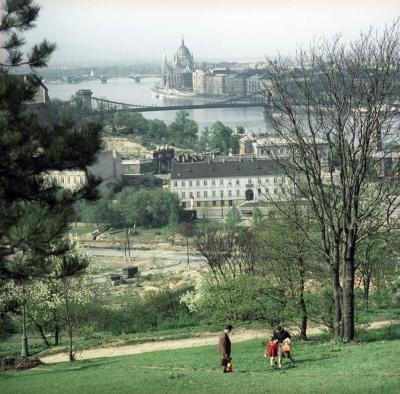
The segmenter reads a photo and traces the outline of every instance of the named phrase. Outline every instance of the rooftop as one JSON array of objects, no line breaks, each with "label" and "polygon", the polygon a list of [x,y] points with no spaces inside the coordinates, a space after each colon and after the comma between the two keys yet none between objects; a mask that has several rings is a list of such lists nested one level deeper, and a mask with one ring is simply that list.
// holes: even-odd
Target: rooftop
[{"label": "rooftop", "polygon": [[273,160],[248,158],[246,159],[239,159],[237,160],[192,162],[180,163],[173,161],[171,168],[171,179],[186,179],[209,178],[234,177],[255,176],[277,175],[282,173]]}]

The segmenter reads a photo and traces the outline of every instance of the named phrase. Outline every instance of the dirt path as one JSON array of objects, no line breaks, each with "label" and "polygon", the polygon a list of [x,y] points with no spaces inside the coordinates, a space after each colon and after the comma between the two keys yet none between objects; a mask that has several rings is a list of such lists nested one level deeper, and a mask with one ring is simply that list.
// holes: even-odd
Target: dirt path
[{"label": "dirt path", "polygon": [[[80,360],[119,356],[139,354],[141,353],[179,349],[209,345],[216,345],[218,342],[218,335],[203,337],[197,337],[185,339],[154,342],[133,345],[112,347],[89,349],[76,354],[76,358]],[[234,332],[231,336],[232,342],[238,342],[255,339],[260,339],[265,340],[270,333],[270,330],[249,330]],[[58,354],[42,357],[41,361],[45,363],[56,363],[68,361],[68,355],[65,353]],[[395,324],[400,324],[400,320],[386,320],[371,323],[368,327],[370,329],[376,329]],[[308,335],[314,335],[322,332],[324,330],[320,327],[313,327],[308,330]],[[291,331],[296,335],[296,330]]]}]

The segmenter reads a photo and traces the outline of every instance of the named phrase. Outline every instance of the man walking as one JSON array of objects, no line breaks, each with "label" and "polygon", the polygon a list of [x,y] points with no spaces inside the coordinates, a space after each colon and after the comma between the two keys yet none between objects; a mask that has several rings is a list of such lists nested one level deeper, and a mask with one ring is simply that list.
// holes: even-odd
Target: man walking
[{"label": "man walking", "polygon": [[224,366],[223,373],[232,372],[227,370],[228,363],[229,365],[231,361],[231,342],[229,337],[228,334],[232,331],[233,327],[232,325],[226,325],[223,332],[220,334],[219,339],[219,353],[220,353],[222,357],[221,362],[221,366]]}]

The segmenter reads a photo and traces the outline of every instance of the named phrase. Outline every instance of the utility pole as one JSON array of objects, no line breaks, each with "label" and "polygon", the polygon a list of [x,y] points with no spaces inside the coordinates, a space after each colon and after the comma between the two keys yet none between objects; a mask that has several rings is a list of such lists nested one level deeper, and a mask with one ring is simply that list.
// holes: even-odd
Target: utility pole
[{"label": "utility pole", "polygon": [[186,234],[186,239],[187,243],[186,241],[187,257],[187,268],[190,269],[190,265],[189,250],[189,231],[187,231]]},{"label": "utility pole", "polygon": [[131,260],[130,249],[130,242],[129,237],[130,229],[129,231],[127,225],[125,229],[126,241],[124,242],[126,242],[128,254],[128,258],[129,262]]}]

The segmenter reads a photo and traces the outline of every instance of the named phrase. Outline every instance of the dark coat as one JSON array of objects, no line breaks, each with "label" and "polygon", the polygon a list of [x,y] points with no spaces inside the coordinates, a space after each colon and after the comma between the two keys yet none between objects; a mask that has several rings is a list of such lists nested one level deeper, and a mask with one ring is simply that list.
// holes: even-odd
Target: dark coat
[{"label": "dark coat", "polygon": [[285,330],[281,330],[283,331],[278,331],[274,332],[273,337],[273,339],[278,341],[279,343],[283,343],[283,341],[287,338],[291,338],[290,334]]},{"label": "dark coat", "polygon": [[224,332],[220,334],[219,339],[219,352],[221,355],[225,355],[225,354],[229,357],[231,354],[231,342],[229,337],[227,333]]}]

